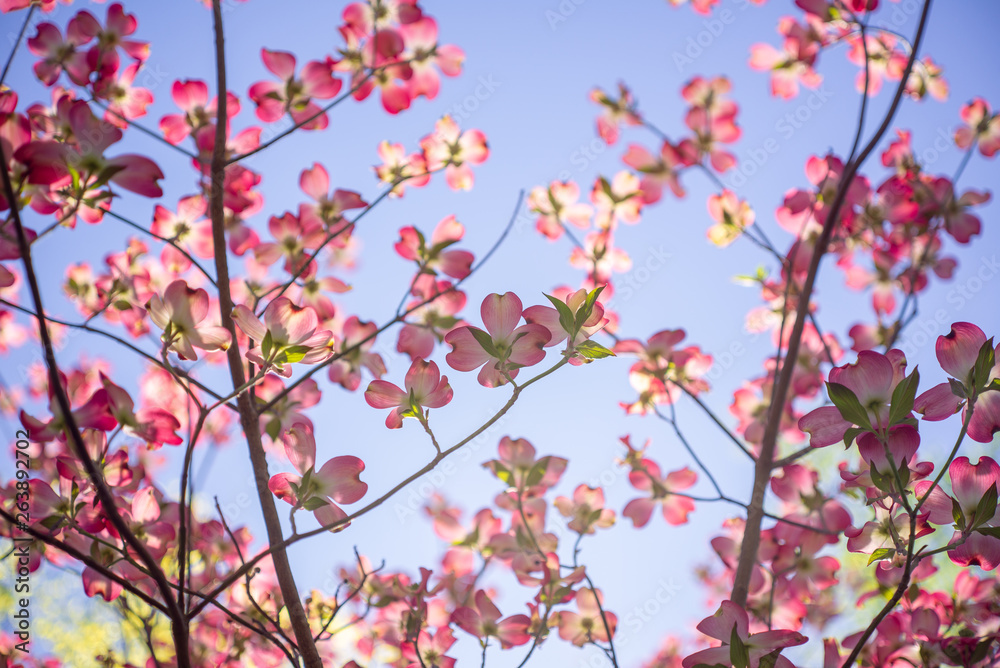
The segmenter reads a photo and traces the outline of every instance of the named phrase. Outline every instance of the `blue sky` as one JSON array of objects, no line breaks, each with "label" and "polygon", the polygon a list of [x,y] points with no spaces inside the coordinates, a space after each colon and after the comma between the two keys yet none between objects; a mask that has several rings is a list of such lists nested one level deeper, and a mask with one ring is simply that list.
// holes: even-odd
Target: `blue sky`
[{"label": "blue sky", "polygon": [[[590,88],[628,82],[646,116],[674,138],[684,131],[681,86],[694,75],[729,75],[744,135],[733,151],[744,165],[755,163],[760,168],[743,182],[725,178],[757,211],[757,219],[781,249],[790,241],[772,217],[786,190],[807,185],[803,168],[809,155],[849,151],[857,115],[856,70],[839,46],[821,55],[822,88],[786,102],[770,98],[768,77],[746,66],[751,43],[778,43],[777,18],[798,13],[790,2],[773,0],[760,7],[724,0],[711,19],[657,0],[617,3],[588,0],[514,1],[499,3],[426,2],[423,7],[438,20],[442,42],[459,44],[468,55],[462,77],[444,80],[438,99],[420,101],[399,117],[388,116],[375,99],[338,108],[326,133],[297,133],[249,161],[264,177],[265,210],[249,223],[264,231],[268,215],[294,210],[304,197],[297,187],[299,171],[317,161],[325,165],[335,186],[375,195],[376,144],[385,138],[413,149],[443,113],[454,113],[462,126],[483,129],[492,147],[489,161],[476,168],[476,188],[468,193],[452,193],[441,180],[379,206],[356,232],[363,242],[360,269],[348,278],[355,288],[338,302],[346,312],[381,323],[390,317],[410,277],[410,267],[391,249],[399,227],[412,224],[427,230],[451,213],[468,228],[463,246],[484,253],[510,218],[519,191],[562,178],[576,179],[586,193],[596,175],[617,173],[628,142],[659,145],[651,134],[635,129],[610,148],[594,135],[598,108],[586,99]],[[443,547],[415,507],[432,487],[473,512],[503,490],[481,467],[503,435],[529,438],[542,453],[569,457],[571,464],[556,494],[569,494],[579,482],[603,481],[611,507],[618,511],[636,494],[613,464],[621,435],[654,442],[649,454],[667,470],[693,465],[665,423],[625,416],[616,403],[634,396],[627,382],[627,358],[566,370],[529,391],[498,427],[457,455],[451,473],[412,486],[347,531],[301,544],[291,551],[301,590],[324,586],[338,567],[350,561],[352,547],[392,568],[433,567]],[[684,327],[691,341],[720,360],[706,402],[727,422],[732,391],[758,373],[770,339],[745,332],[744,314],[760,303],[757,291],[736,285],[731,277],[775,264],[746,241],[720,251],[708,244],[705,199],[714,189],[698,172],[682,177],[690,195],[681,202],[669,197],[647,210],[640,225],[620,230],[616,238],[634,259],[635,297],[618,304],[624,336],[644,338],[661,329]],[[658,516],[641,532],[625,522],[584,542],[583,560],[621,620],[621,665],[635,665],[654,650],[665,633],[688,634],[694,622],[711,613],[693,569],[715,561],[707,542],[732,507],[700,506],[686,527],[668,528]],[[959,106],[977,94],[1000,105],[995,68],[1000,52],[995,33],[1000,7],[989,0],[935,3],[923,52],[942,65],[952,90],[948,101],[904,102],[895,126],[914,130],[914,148],[937,174],[951,175],[962,157],[958,149],[935,150],[935,140],[957,127]],[[295,51],[300,63],[335,53],[341,3],[252,2],[227,4],[225,16],[230,89],[244,99],[235,129],[258,123],[245,92],[256,81],[270,78],[259,59],[260,47]],[[927,383],[942,380],[934,362],[933,341],[954,320],[972,320],[990,334],[1000,332],[995,283],[980,281],[1000,250],[997,205],[980,208],[985,233],[969,249],[945,242],[961,264],[950,282],[936,282],[921,298],[921,314],[902,341],[911,366],[921,363]],[[363,457],[372,499],[430,459],[434,452],[415,423],[391,433],[363,398],[322,381],[325,409],[313,412],[321,458],[348,453]],[[146,75],[156,100],[143,123],[154,128],[160,116],[175,111],[169,92],[173,79],[214,79],[210,12],[190,1],[126,5],[139,19],[138,37],[153,42]],[[558,284],[576,285],[581,273],[568,266],[569,242],[550,243],[535,233],[530,217],[523,213],[507,240],[487,265],[466,283],[472,320],[484,294],[513,290],[528,306]],[[107,252],[122,249],[129,231],[114,221],[55,233],[36,251],[50,312],[75,317],[75,309],[60,296],[64,266],[84,259],[97,267]],[[203,451],[195,458],[206,510],[216,494],[222,506],[240,510],[226,519],[265,535],[256,501],[243,502],[253,490],[244,445],[236,438],[202,470]],[[748,499],[752,470],[693,404],[681,402],[678,417],[688,437],[731,495]],[[456,399],[437,413],[436,431],[443,445],[459,440],[506,400],[508,390],[480,388],[471,374],[451,373]],[[818,285],[821,323],[846,345],[849,325],[870,314],[869,296],[845,290],[841,273],[827,261]],[[187,161],[135,132],[114,149],[152,154],[166,173],[164,206],[194,192],[195,176]],[[122,380],[135,377],[141,367],[115,349],[81,336],[73,338],[60,357],[68,365],[83,351],[109,357]],[[48,96],[30,76],[31,55],[21,50],[8,80],[25,105]],[[914,0],[888,4],[872,23],[912,34],[919,11]],[[545,665],[599,665],[592,656],[553,638],[538,655]],[[975,156],[961,180],[962,187],[991,188],[997,181],[998,163]],[[502,577],[501,610],[513,615],[533,593]],[[122,215],[149,222],[154,202],[130,195],[117,204]],[[408,365],[394,353],[395,336],[378,343],[397,384]],[[63,26],[79,6],[103,16],[103,7],[79,3],[45,18]],[[872,101],[869,136],[889,100],[888,88]],[[671,590],[670,603],[637,614],[661,586]],[[8,381],[31,354],[22,350],[3,364]],[[492,654],[491,666],[516,665],[523,652]],[[876,154],[864,170],[876,182],[884,175]],[[2,33],[16,33],[20,17],[3,16]],[[458,657],[477,651],[459,632]],[[227,375],[212,369],[207,377],[224,389]],[[803,121],[795,128],[785,115],[797,113]],[[760,157],[765,144],[778,149]],[[703,480],[695,490],[711,493]],[[944,309],[944,325],[933,317]]]}]

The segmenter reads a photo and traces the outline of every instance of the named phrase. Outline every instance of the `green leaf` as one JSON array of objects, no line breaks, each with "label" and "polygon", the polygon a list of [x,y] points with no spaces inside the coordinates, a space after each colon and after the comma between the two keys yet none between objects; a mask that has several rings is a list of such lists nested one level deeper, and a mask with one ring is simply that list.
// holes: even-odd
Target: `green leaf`
[{"label": "green leaf", "polygon": [[497,478],[509,486],[512,486],[513,477],[511,471],[497,461],[495,460],[484,464],[484,467],[489,468]]},{"label": "green leaf", "polygon": [[987,386],[986,390],[993,391],[1000,391],[1000,378],[996,378]]},{"label": "green leaf", "polygon": [[973,381],[976,389],[985,388],[990,382],[989,377],[995,362],[995,358],[993,338],[989,338],[981,347],[975,364],[973,368]]},{"label": "green leaf", "polygon": [[576,346],[575,350],[587,359],[599,359],[617,356],[614,352],[601,344],[588,339],[582,342]]},{"label": "green leaf", "polygon": [[493,357],[499,359],[500,355],[496,348],[490,335],[486,332],[480,329],[473,327],[469,327],[470,332],[482,348],[486,352]]},{"label": "green leaf", "polygon": [[900,422],[904,418],[910,415],[913,408],[915,397],[919,382],[919,373],[916,367],[909,376],[903,378],[893,391],[890,408],[890,424],[894,425]]},{"label": "green leaf", "polygon": [[273,347],[273,342],[272,335],[269,329],[266,333],[261,345],[262,356],[265,360],[269,358]]},{"label": "green leaf", "polygon": [[279,434],[281,425],[279,420],[275,419],[269,421],[265,429],[266,434],[274,441],[277,441]]},{"label": "green leaf", "polygon": [[544,296],[551,302],[556,309],[559,315],[559,320],[560,326],[569,334],[571,339],[578,329],[575,323],[575,315],[566,303],[553,296],[545,294]]},{"label": "green leaf", "polygon": [[952,393],[956,396],[962,399],[966,399],[967,397],[964,385],[959,381],[953,378],[949,378],[948,380]]},{"label": "green leaf", "polygon": [[540,483],[546,473],[550,461],[550,457],[545,457],[535,462],[535,463],[529,471],[526,477],[525,482],[526,487],[531,487]]},{"label": "green leaf", "polygon": [[309,351],[309,347],[301,345],[296,345],[284,349],[280,355],[282,363],[295,363],[301,361]]},{"label": "green leaf", "polygon": [[892,557],[895,553],[895,549],[891,548],[879,548],[872,553],[868,561],[868,565],[871,565],[873,562],[883,560]]},{"label": "green leaf", "polygon": [[878,471],[876,467],[873,464],[870,468],[870,475],[876,488],[883,492],[890,493],[893,487],[893,482],[889,476],[884,475]]},{"label": "green leaf", "polygon": [[584,303],[577,311],[575,319],[575,325],[577,329],[581,328],[592,316],[595,304],[600,294],[603,290],[605,286],[599,286],[588,293]]},{"label": "green leaf", "polygon": [[952,498],[952,514],[955,524],[958,526],[959,530],[964,532],[966,527],[966,522],[963,510],[956,499]]},{"label": "green leaf", "polygon": [[306,500],[301,506],[306,510],[311,512],[330,504],[323,498],[318,496],[314,496]]},{"label": "green leaf", "polygon": [[844,440],[845,448],[849,448],[852,444],[855,439],[861,434],[867,432],[868,430],[862,428],[856,427],[850,427],[845,433]]},{"label": "green leaf", "polygon": [[968,660],[968,665],[973,665],[977,664],[986,658],[989,648],[993,641],[993,637],[989,637],[982,640],[976,646]]},{"label": "green leaf", "polygon": [[867,412],[851,389],[839,383],[827,382],[826,386],[831,400],[838,409],[843,419],[871,431],[871,426]]},{"label": "green leaf", "polygon": [[[901,484],[903,489],[905,489],[909,483],[911,472],[909,468],[905,459],[898,465],[897,469],[900,479]],[[901,492],[903,490],[898,490]]]},{"label": "green leaf", "polygon": [[750,660],[749,652],[747,647],[739,636],[735,623],[731,632],[730,643],[730,658],[733,668],[749,668]]},{"label": "green leaf", "polygon": [[975,531],[979,533],[984,535],[989,536],[996,538],[1000,538],[1000,527],[994,527],[982,526],[976,528]]},{"label": "green leaf", "polygon": [[998,500],[997,485],[995,484],[987,490],[985,494],[979,502],[969,527],[973,529],[990,520],[996,512]]},{"label": "green leaf", "polygon": [[774,668],[782,650],[778,649],[762,657],[761,658],[758,664],[758,668]]}]

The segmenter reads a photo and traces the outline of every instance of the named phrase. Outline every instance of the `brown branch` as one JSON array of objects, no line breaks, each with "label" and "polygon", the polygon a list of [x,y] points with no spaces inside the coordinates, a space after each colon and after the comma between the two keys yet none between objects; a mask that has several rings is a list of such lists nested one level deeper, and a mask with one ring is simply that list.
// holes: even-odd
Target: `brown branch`
[{"label": "brown branch", "polygon": [[[838,189],[812,256],[806,279],[799,297],[795,321],[788,345],[786,360],[796,360],[820,263],[825,254],[852,181],[861,166],[888,130],[898,109],[926,28],[931,1],[925,0],[911,53],[889,109],[879,128],[859,155],[849,161],[841,178]],[[748,593],[749,582],[758,554],[764,499],[773,464],[781,415],[790,386],[794,364],[785,363],[781,369],[777,381],[776,397],[769,407],[761,451],[755,468],[754,483],[731,600],[741,607],[745,607]]]},{"label": "brown branch", "polygon": [[[259,416],[249,393],[240,393],[237,398],[241,424],[246,437],[258,495],[265,522],[269,544],[273,547],[272,557],[283,600],[306,668],[323,668],[323,664],[313,638],[307,617],[298,593],[286,551],[282,545],[283,534],[273,495],[268,487],[268,468],[260,433]],[[218,98],[217,122],[211,165],[211,194],[210,201],[214,251],[222,324],[230,333],[232,345],[226,350],[234,389],[242,387],[246,380],[232,314],[233,309],[225,239],[225,216],[223,194],[226,140],[226,72],[223,25],[220,0],[212,0]]]},{"label": "brown branch", "polygon": [[14,192],[7,158],[0,145],[0,164],[4,189],[11,208],[11,213],[16,229],[18,246],[37,317],[38,328],[49,376],[49,386],[64,421],[64,431],[95,488],[97,497],[107,517],[123,540],[134,550],[148,570],[165,602],[171,621],[171,630],[175,646],[179,668],[190,668],[187,621],[178,605],[166,576],[142,541],[138,539],[119,513],[114,495],[104,479],[103,475],[89,455],[72,411],[72,406],[61,381],[52,343],[44,313],[41,295],[26,233],[20,217],[19,207],[20,203]]}]

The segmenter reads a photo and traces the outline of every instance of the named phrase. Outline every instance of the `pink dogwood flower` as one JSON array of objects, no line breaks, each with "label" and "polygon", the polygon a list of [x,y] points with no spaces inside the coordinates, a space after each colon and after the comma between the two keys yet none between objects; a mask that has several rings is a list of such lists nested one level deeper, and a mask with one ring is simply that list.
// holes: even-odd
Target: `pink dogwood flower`
[{"label": "pink dogwood flower", "polygon": [[532,189],[528,197],[528,205],[530,210],[539,214],[536,224],[536,230],[551,240],[558,239],[563,233],[565,224],[570,224],[579,229],[588,229],[594,211],[590,205],[578,201],[580,194],[579,186],[573,181],[554,181],[546,188],[539,186]]},{"label": "pink dogwood flower", "polygon": [[594,88],[590,93],[590,99],[603,107],[603,114],[597,121],[598,135],[609,145],[616,143],[619,137],[619,126],[623,124],[631,126],[641,125],[642,120],[631,92],[623,83],[618,83],[619,98],[615,99],[601,89]]},{"label": "pink dogwood flower", "polygon": [[[973,413],[968,426],[968,436],[978,442],[989,443],[1000,429],[1000,390],[996,387],[1000,372],[1000,346],[993,347],[979,327],[968,322],[955,322],[948,335],[939,336],[935,346],[937,358],[942,368],[953,378],[955,382],[942,383],[926,391],[916,398],[914,406],[916,411],[922,415],[924,420],[933,421],[942,420],[954,414],[965,404],[964,419],[970,409],[968,398],[974,395]],[[982,368],[978,369],[981,353],[987,353]]]},{"label": "pink dogwood flower", "polygon": [[578,647],[593,642],[608,642],[614,636],[617,624],[617,616],[606,610],[602,613],[602,606],[603,598],[599,589],[582,588],[576,594],[575,599],[578,612],[562,611],[556,613],[560,637]]},{"label": "pink dogwood flower", "polygon": [[497,387],[516,377],[520,368],[535,365],[544,358],[544,347],[550,338],[550,333],[544,326],[530,323],[518,326],[523,313],[521,300],[512,291],[501,295],[494,293],[485,298],[481,307],[481,315],[487,331],[471,326],[463,327],[452,331],[445,338],[445,342],[452,346],[452,350],[445,358],[451,367],[460,371],[471,371],[481,367],[478,377],[480,384],[486,387]]},{"label": "pink dogwood flower", "polygon": [[418,358],[412,362],[404,380],[405,390],[391,383],[381,380],[372,381],[365,393],[366,403],[375,408],[393,408],[386,420],[386,426],[391,429],[401,428],[404,417],[414,417],[424,424],[426,420],[425,408],[441,408],[452,400],[453,392],[446,376],[441,376],[436,363]]},{"label": "pink dogwood flower", "polygon": [[[884,473],[888,470],[885,449],[889,450],[897,467],[904,461],[912,462],[920,440],[910,412],[919,376],[915,370],[910,376],[905,376],[906,359],[901,351],[894,349],[883,355],[873,351],[860,351],[856,363],[834,368],[830,371],[828,387],[831,398],[836,405],[817,408],[799,419],[799,428],[810,434],[810,444],[814,447],[823,447],[844,440],[848,446],[857,438],[860,453],[866,461]],[[907,384],[897,393],[897,388],[903,380]]]},{"label": "pink dogwood flower", "polygon": [[640,186],[644,204],[653,204],[661,199],[664,186],[668,186],[674,195],[679,198],[683,198],[686,193],[679,180],[680,171],[686,166],[678,149],[665,140],[661,146],[660,155],[655,157],[639,144],[631,144],[622,159],[624,163],[637,170],[641,175]]},{"label": "pink dogwood flower", "polygon": [[[715,614],[703,620],[697,625],[697,629],[711,638],[721,641],[721,646],[699,651],[686,657],[682,663],[683,668],[692,668],[700,664],[733,666],[732,654],[735,650],[745,657],[747,668],[758,668],[765,657],[785,648],[804,644],[808,638],[791,630],[774,630],[753,634],[749,633],[749,617],[745,610],[730,600],[724,600]],[[775,661],[765,664],[778,668],[795,668],[786,657],[778,656]],[[737,638],[742,648],[734,648],[731,643]]]},{"label": "pink dogwood flower", "polygon": [[531,635],[527,632],[532,620],[525,614],[512,615],[501,620],[501,613],[483,589],[475,593],[475,607],[461,606],[452,615],[452,621],[465,631],[482,640],[497,638],[504,649],[525,644],[531,640]]},{"label": "pink dogwood flower", "polygon": [[234,309],[232,317],[243,332],[258,344],[246,353],[246,358],[262,367],[285,377],[291,377],[290,363],[314,364],[323,362],[333,356],[333,334],[328,330],[320,330],[318,318],[313,308],[295,306],[288,297],[279,297],[269,303],[264,312],[264,322],[260,321],[248,307],[238,304]]},{"label": "pink dogwood flower", "polygon": [[161,339],[166,349],[176,352],[181,359],[190,360],[198,360],[195,347],[209,352],[227,349],[231,342],[230,334],[225,328],[203,323],[209,316],[209,294],[203,289],[191,289],[184,280],[179,279],[169,284],[162,295],[154,295],[146,304],[146,308],[152,321],[163,331]]},{"label": "pink dogwood flower", "polygon": [[472,188],[474,179],[470,165],[480,164],[488,158],[489,151],[485,135],[481,131],[473,129],[462,132],[450,115],[445,115],[436,123],[434,132],[421,139],[420,145],[423,150],[429,172],[444,168],[446,181],[453,190],[468,190]]},{"label": "pink dogwood flower", "polygon": [[615,521],[615,512],[604,507],[605,501],[603,490],[599,488],[594,488],[581,484],[575,489],[571,499],[564,496],[557,497],[553,503],[563,517],[573,517],[566,526],[579,534],[593,534],[595,528],[607,528],[613,525]]},{"label": "pink dogwood flower", "polygon": [[263,121],[270,123],[280,120],[286,112],[296,124],[303,123],[302,129],[325,129],[329,123],[328,117],[312,99],[329,99],[337,95],[343,85],[341,81],[333,77],[333,59],[328,57],[325,61],[310,61],[304,66],[300,75],[295,77],[296,57],[288,52],[261,49],[261,56],[265,66],[270,72],[280,78],[280,82],[269,81],[254,83],[247,94],[257,104],[256,115]]},{"label": "pink dogwood flower", "polygon": [[[299,475],[288,473],[278,473],[271,477],[268,486],[272,493],[296,508],[304,508],[314,513],[320,524],[327,525],[343,519],[348,515],[336,504],[348,504],[357,502],[366,494],[368,486],[358,478],[366,466],[362,460],[353,456],[338,456],[329,460],[319,469],[315,470],[316,444],[312,428],[304,423],[298,423],[285,432],[282,439],[286,454]],[[342,530],[350,524],[344,524],[335,530]]]},{"label": "pink dogwood flower", "polygon": [[566,469],[568,461],[562,457],[546,456],[536,459],[536,448],[526,439],[513,439],[504,435],[498,446],[498,459],[487,461],[482,465],[495,476],[510,487],[519,490],[524,490],[530,487],[550,488],[557,484]]},{"label": "pink dogwood flower", "polygon": [[708,202],[709,213],[717,223],[708,229],[708,239],[717,246],[724,247],[733,242],[748,227],[754,223],[755,214],[746,201],[740,199],[731,190],[724,190],[719,194],[710,196]]},{"label": "pink dogwood flower", "polygon": [[413,226],[400,228],[400,239],[394,246],[397,253],[405,259],[417,262],[421,272],[435,274],[439,271],[455,279],[462,279],[469,275],[474,256],[471,252],[462,250],[449,250],[449,247],[461,240],[466,228],[451,214],[439,222],[432,234],[429,244],[423,234]]},{"label": "pink dogwood flower", "polygon": [[[20,147],[14,154],[14,159],[27,166],[27,183],[58,188],[80,182],[86,190],[97,190],[109,182],[146,197],[161,197],[163,193],[158,181],[165,176],[153,161],[143,156],[128,154],[106,159],[104,152],[113,144],[123,139],[121,130],[96,118],[84,100],[69,102],[65,120],[73,133],[63,141],[47,140],[32,141]],[[91,194],[79,193],[81,197]]]},{"label": "pink dogwood flower", "polygon": [[622,515],[631,519],[636,528],[644,527],[649,521],[655,508],[659,505],[664,518],[671,525],[677,526],[687,523],[689,514],[695,510],[694,500],[672,493],[689,489],[697,482],[697,474],[686,467],[663,476],[658,464],[651,460],[645,458],[634,464],[629,476],[629,480],[633,487],[643,492],[651,493],[651,496],[631,500],[622,511]]},{"label": "pink dogwood flower", "polygon": [[920,498],[927,497],[923,507],[928,511],[927,520],[942,527],[957,522],[958,528],[950,542],[956,546],[947,552],[952,561],[962,566],[977,565],[986,570],[994,570],[1000,563],[1000,508],[995,507],[997,491],[1000,484],[1000,466],[993,458],[982,456],[976,464],[971,464],[969,458],[963,456],[955,459],[948,468],[953,497],[945,493],[940,486],[936,486],[928,493],[932,481],[922,480],[914,485],[915,492]]},{"label": "pink dogwood flower", "polygon": [[956,130],[954,139],[957,146],[962,149],[967,149],[976,143],[980,152],[986,157],[993,157],[1000,149],[1000,114],[992,111],[989,104],[982,98],[977,97],[961,108],[961,117],[966,125]]}]

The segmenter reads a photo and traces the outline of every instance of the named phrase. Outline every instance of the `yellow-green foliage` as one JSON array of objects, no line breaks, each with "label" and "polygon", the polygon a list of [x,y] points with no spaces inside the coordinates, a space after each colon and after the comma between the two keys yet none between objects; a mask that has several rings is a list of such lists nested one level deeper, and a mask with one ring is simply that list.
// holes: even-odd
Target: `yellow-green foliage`
[{"label": "yellow-green foliage", "polygon": [[[140,665],[144,664],[148,653],[138,629],[123,619],[117,602],[107,603],[101,598],[91,599],[84,594],[80,576],[70,571],[62,571],[45,562],[41,568],[30,575],[31,653],[34,658],[51,657],[60,659],[64,666],[71,668],[88,668],[102,665],[94,657],[111,655],[118,662],[129,660]],[[22,594],[15,595],[13,587],[16,559],[9,557],[0,562],[0,618],[9,621]],[[0,541],[0,554],[6,554],[10,548],[10,541]]]}]

